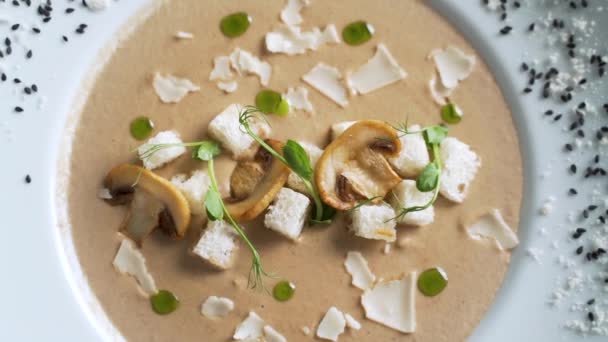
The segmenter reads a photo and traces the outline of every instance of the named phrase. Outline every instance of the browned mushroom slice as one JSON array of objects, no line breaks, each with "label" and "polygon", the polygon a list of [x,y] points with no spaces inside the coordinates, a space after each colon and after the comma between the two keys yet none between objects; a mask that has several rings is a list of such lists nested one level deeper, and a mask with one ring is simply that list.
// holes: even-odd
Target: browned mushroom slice
[{"label": "browned mushroom slice", "polygon": [[[230,180],[231,186],[231,194],[236,198],[228,199],[226,207],[229,213],[237,220],[246,221],[254,219],[264,211],[276,196],[285,183],[289,175],[290,171],[281,161],[276,159],[267,151],[260,146],[253,161],[239,162],[234,170]],[[266,140],[267,144],[280,153],[282,151],[283,143],[273,140]]]},{"label": "browned mushroom slice", "polygon": [[377,202],[381,201],[384,196],[402,180],[392,169],[386,158],[397,155],[402,150],[397,130],[382,121],[372,120],[364,120],[356,123],[350,127],[327,147],[317,163],[315,177],[315,181],[321,197],[325,203],[339,210],[347,210],[354,207],[358,199],[378,198]]},{"label": "browned mushroom slice", "polygon": [[190,221],[190,209],[187,201],[180,191],[173,186],[169,181],[147,170],[135,165],[124,164],[116,167],[109,172],[104,181],[104,185],[110,192],[113,198],[107,201],[114,205],[121,205],[130,203],[129,213],[124,222],[122,230],[129,237],[139,244],[157,227],[171,237],[182,238],[187,231]]}]

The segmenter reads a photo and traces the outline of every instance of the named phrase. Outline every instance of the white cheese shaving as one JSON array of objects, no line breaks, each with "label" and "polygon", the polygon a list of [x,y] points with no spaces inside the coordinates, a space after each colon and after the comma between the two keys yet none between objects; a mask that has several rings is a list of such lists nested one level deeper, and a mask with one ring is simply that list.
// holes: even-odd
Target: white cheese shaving
[{"label": "white cheese shaving", "polygon": [[482,238],[487,238],[494,239],[500,250],[508,250],[517,246],[519,242],[517,236],[504,220],[499,210],[497,209],[492,209],[492,210],[481,216],[472,224],[465,229],[471,238],[478,240]]},{"label": "white cheese shaving", "polygon": [[285,99],[290,103],[290,108],[297,110],[302,110],[309,113],[314,113],[314,108],[311,102],[309,101],[308,96],[309,93],[307,88],[300,86],[293,88],[291,87],[286,90],[288,91],[281,96]]},{"label": "white cheese shaving", "polygon": [[112,194],[110,193],[109,189],[105,188],[100,188],[98,191],[98,198],[108,200],[113,198]]},{"label": "white cheese shaving", "polygon": [[258,76],[261,84],[267,87],[273,69],[269,63],[261,60],[249,52],[236,47],[235,49],[229,56],[232,68],[240,75],[253,74]]},{"label": "white cheese shaving", "polygon": [[143,158],[143,157],[150,149],[153,145],[160,144],[180,144],[183,142],[178,132],[174,131],[162,131],[150,139],[144,144],[139,147],[137,151],[140,158],[143,162],[144,167],[150,170],[158,168],[168,163],[177,158],[186,152],[186,148],[182,146],[175,146],[169,147],[159,150],[152,154]]},{"label": "white cheese shaving", "polygon": [[148,272],[145,259],[142,253],[140,252],[132,241],[128,239],[123,239],[113,262],[113,266],[122,274],[128,274],[134,277],[137,281],[141,289],[146,294],[150,296],[156,294],[158,291],[154,280],[150,273]]},{"label": "white cheese shaving", "polygon": [[331,307],[324,316],[317,329],[317,337],[324,339],[333,341],[337,341],[339,336],[345,331],[346,321],[342,312],[335,307]]},{"label": "white cheese shaving", "polygon": [[450,97],[453,92],[454,88],[445,88],[441,82],[437,82],[437,76],[435,73],[429,82],[429,89],[432,97],[437,104],[443,106],[447,104],[447,98]]},{"label": "white cheese shaving", "polygon": [[219,80],[227,81],[232,79],[234,75],[231,70],[231,59],[227,56],[219,56],[214,58],[213,62],[214,66],[208,79],[212,81]]},{"label": "white cheese shaving", "polygon": [[177,31],[174,36],[178,39],[193,39],[194,37],[193,33],[181,31]]},{"label": "white cheese shaving", "polygon": [[308,326],[303,326],[301,329],[301,330],[303,334],[308,336],[309,334],[310,336],[311,330]]},{"label": "white cheese shaving", "polygon": [[358,330],[362,329],[361,328],[361,323],[359,322],[353,317],[349,314],[348,313],[344,313],[345,323],[346,321],[346,326],[351,329]]},{"label": "white cheese shaving", "polygon": [[301,78],[307,83],[324,95],[335,102],[342,107],[346,107],[348,103],[347,91],[342,81],[342,74],[338,69],[327,65],[323,63],[319,63]]},{"label": "white cheese shaving", "polygon": [[366,290],[361,298],[361,302],[366,314],[366,318],[384,325],[395,330],[406,333],[413,333],[416,329],[415,306],[415,286],[416,272],[413,272],[399,280],[388,281],[378,283],[371,289]]},{"label": "white cheese shaving", "polygon": [[261,338],[263,335],[263,330],[265,323],[262,318],[258,316],[254,311],[250,311],[248,317],[238,325],[234,334],[233,337],[234,340],[253,340]]},{"label": "white cheese shaving", "polygon": [[431,52],[430,57],[434,60],[436,68],[438,72],[444,87],[451,89],[455,88],[459,82],[467,78],[473,70],[476,60],[475,56],[466,54],[458,48],[451,46],[443,50],[438,49]]},{"label": "white cheese shaving", "polygon": [[237,90],[238,88],[238,82],[233,80],[234,81],[218,81],[216,84],[219,89],[227,93],[231,93]]},{"label": "white cheese shaving", "polygon": [[224,317],[234,309],[234,302],[228,298],[222,297],[213,296],[209,296],[201,306],[201,311],[202,315],[206,317],[211,319],[216,318],[220,318]]},{"label": "white cheese shaving", "polygon": [[287,339],[273,328],[269,325],[265,325],[263,329],[264,335],[264,342],[287,342]]},{"label": "white cheese shaving", "polygon": [[370,271],[367,261],[360,252],[352,251],[348,251],[346,259],[344,264],[347,271],[352,277],[352,285],[362,290],[368,289],[372,286],[376,279],[375,275]]},{"label": "white cheese shaving", "polygon": [[347,129],[351,126],[357,122],[358,121],[346,121],[342,122],[334,123],[331,127],[331,140],[333,141]]},{"label": "white cheese shaving", "polygon": [[200,89],[197,85],[193,84],[190,80],[176,77],[169,74],[164,76],[159,73],[155,73],[153,84],[156,93],[163,103],[178,103],[190,92],[200,91]]},{"label": "white cheese shaving", "polygon": [[281,12],[280,17],[283,22],[288,25],[298,25],[302,23],[303,19],[300,13],[303,8],[310,5],[310,0],[287,0],[287,3]]},{"label": "white cheese shaving", "polygon": [[102,11],[106,9],[106,8],[110,6],[110,0],[86,0],[84,1],[83,1],[86,7],[92,11]]},{"label": "white cheese shaving", "polygon": [[407,74],[399,65],[384,44],[378,44],[375,55],[351,74],[347,78],[347,83],[349,87],[354,94],[366,94],[396,82],[405,78]]},{"label": "white cheese shaving", "polygon": [[329,24],[323,32],[317,27],[313,27],[311,31],[302,32],[300,26],[283,26],[274,31],[267,33],[265,37],[266,48],[269,52],[276,53],[283,53],[289,55],[303,54],[310,50],[316,50],[323,45],[328,44],[336,44],[341,43],[335,25]]}]

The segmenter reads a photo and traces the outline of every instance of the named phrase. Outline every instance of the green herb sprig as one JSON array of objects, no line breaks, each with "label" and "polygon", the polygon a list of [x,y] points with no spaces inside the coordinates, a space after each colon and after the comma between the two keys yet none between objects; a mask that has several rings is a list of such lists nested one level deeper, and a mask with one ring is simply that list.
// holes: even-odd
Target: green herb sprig
[{"label": "green herb sprig", "polygon": [[247,106],[239,113],[239,122],[242,131],[250,136],[266,150],[285,165],[301,179],[312,198],[315,205],[314,216],[311,220],[312,223],[330,223],[337,212],[323,203],[317,190],[313,184],[314,172],[310,162],[310,158],[302,146],[295,141],[291,140],[287,141],[282,150],[282,154],[275,150],[253,131],[250,126],[250,120],[254,118],[260,118],[267,122],[263,112],[256,107],[252,106]]},{"label": "green herb sprig", "polygon": [[213,221],[226,219],[233,227],[252,253],[252,264],[248,278],[248,287],[254,289],[259,287],[263,290],[267,290],[262,277],[271,275],[264,270],[259,253],[247,236],[243,229],[229,213],[221,196],[217,183],[214,170],[214,158],[222,153],[219,143],[210,140],[202,141],[187,143],[161,144],[150,145],[152,146],[139,156],[143,159],[148,158],[158,151],[171,147],[180,146],[193,148],[192,155],[193,159],[207,162],[209,175],[211,183],[210,187],[205,196],[205,206],[209,221]]},{"label": "green herb sprig", "polygon": [[446,127],[440,125],[430,126],[418,131],[409,131],[406,120],[405,124],[400,124],[396,129],[404,135],[415,134],[422,134],[431,155],[431,162],[425,166],[425,167],[416,179],[416,186],[419,191],[424,192],[433,192],[433,197],[425,204],[420,206],[404,207],[400,208],[398,213],[394,220],[400,220],[409,213],[425,210],[435,203],[438,196],[441,182],[442,164],[441,162],[440,149],[441,142],[447,137],[448,131]]}]

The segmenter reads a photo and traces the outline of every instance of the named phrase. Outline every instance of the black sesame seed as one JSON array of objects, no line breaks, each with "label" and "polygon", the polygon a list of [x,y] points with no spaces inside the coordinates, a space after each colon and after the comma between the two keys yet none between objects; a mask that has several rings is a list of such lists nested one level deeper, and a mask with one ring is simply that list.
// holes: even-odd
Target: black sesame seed
[{"label": "black sesame seed", "polygon": [[599,216],[598,219],[599,220],[601,224],[605,224],[606,222],[606,218],[605,220],[604,216]]},{"label": "black sesame seed", "polygon": [[533,32],[535,29],[535,23],[531,23],[528,27],[528,31]]},{"label": "black sesame seed", "polygon": [[35,27],[34,28],[33,26],[32,31],[37,34],[41,32],[41,30]]},{"label": "black sesame seed", "polygon": [[585,78],[581,79],[578,83],[579,85],[583,85],[583,84],[587,83],[587,80],[588,79]]},{"label": "black sesame seed", "polygon": [[46,17],[42,20],[44,23],[48,23],[51,19],[51,17]]},{"label": "black sesame seed", "polygon": [[16,84],[22,83],[20,82],[22,81],[18,78],[14,78],[13,82]]},{"label": "black sesame seed", "polygon": [[607,252],[605,249],[600,247],[600,248],[597,249],[597,253],[601,255],[604,254],[608,253]]},{"label": "black sesame seed", "polygon": [[552,110],[546,110],[544,114],[548,116],[553,115],[554,111]]},{"label": "black sesame seed", "polygon": [[28,184],[30,184],[32,180],[30,175],[26,175],[25,178],[25,182]]},{"label": "black sesame seed", "polygon": [[591,253],[586,253],[586,257],[587,261],[591,261]]},{"label": "black sesame seed", "polygon": [[576,173],[577,171],[577,166],[575,164],[571,164],[569,168],[569,169],[572,173]]},{"label": "black sesame seed", "polygon": [[12,54],[12,47],[10,46],[8,47],[7,47],[5,51],[6,55],[8,55]]},{"label": "black sesame seed", "polygon": [[603,139],[603,135],[601,131],[597,131],[596,134],[596,139],[601,141]]},{"label": "black sesame seed", "polygon": [[65,13],[69,14],[74,12],[75,9],[73,8],[67,8],[65,11]]},{"label": "black sesame seed", "polygon": [[584,109],[586,108],[586,104],[585,102],[581,102],[580,104],[579,102],[578,109]]},{"label": "black sesame seed", "polygon": [[27,60],[28,59],[32,58],[33,54],[33,51],[31,50],[29,50],[26,55]]},{"label": "black sesame seed", "polygon": [[4,42],[6,46],[11,46],[11,41],[8,37],[6,38],[5,38]]},{"label": "black sesame seed", "polygon": [[39,91],[38,90],[38,86],[36,84],[32,84],[31,89],[35,92]]},{"label": "black sesame seed", "polygon": [[514,1],[513,3],[513,7],[515,8],[519,8],[521,7],[521,3],[518,1]]},{"label": "black sesame seed", "polygon": [[507,16],[507,13],[505,12],[501,14],[500,19],[502,21],[506,20]]},{"label": "black sesame seed", "polygon": [[19,29],[20,25],[21,24],[15,24],[11,26],[11,30],[15,31]]},{"label": "black sesame seed", "polygon": [[594,158],[594,163],[599,163],[600,159],[600,155],[598,153]]},{"label": "black sesame seed", "polygon": [[32,93],[32,91],[29,87],[25,87],[24,90],[25,93],[28,94],[28,95]]},{"label": "black sesame seed", "polygon": [[512,27],[507,25],[508,26],[503,27],[499,32],[503,35],[506,35],[510,33],[512,29]]},{"label": "black sesame seed", "polygon": [[575,9],[577,8],[577,6],[575,2],[573,1],[572,0],[569,4],[570,8]]},{"label": "black sesame seed", "polygon": [[589,214],[587,210],[585,210],[587,209],[583,210],[582,214],[583,218],[587,219],[589,218]]},{"label": "black sesame seed", "polygon": [[78,28],[74,31],[79,34],[84,34],[84,29],[82,28]]},{"label": "black sesame seed", "polygon": [[583,8],[587,8],[588,6],[588,2],[587,0],[583,0],[581,1],[581,5]]},{"label": "black sesame seed", "polygon": [[562,118],[562,114],[558,114],[558,115],[554,117],[554,121],[558,121]]},{"label": "black sesame seed", "polygon": [[0,80],[4,82],[7,80],[7,77],[5,73],[2,73],[0,76]]},{"label": "black sesame seed", "polygon": [[64,42],[68,42],[68,37],[64,35],[63,37],[62,35],[62,39]]},{"label": "black sesame seed", "polygon": [[581,255],[583,252],[583,246],[579,246],[576,250],[577,251],[575,251],[577,255]]},{"label": "black sesame seed", "polygon": [[577,122],[575,122],[571,124],[569,128],[570,131],[577,129],[579,127],[579,123]]},{"label": "black sesame seed", "polygon": [[528,87],[527,87],[525,88],[524,88],[523,92],[526,94],[530,93],[531,91],[532,93],[532,89]]},{"label": "black sesame seed", "polygon": [[586,229],[585,229],[581,227],[580,227],[576,229],[576,232],[582,234],[586,232]]},{"label": "black sesame seed", "polygon": [[577,195],[578,193],[576,189],[572,188],[570,188],[568,192],[571,195]]},{"label": "black sesame seed", "polygon": [[524,63],[521,64],[521,69],[524,71],[528,71],[529,69],[529,68],[528,64],[524,62]]},{"label": "black sesame seed", "polygon": [[585,135],[584,131],[583,131],[579,129],[577,132],[577,136],[582,137],[580,138],[584,138],[585,136]]},{"label": "black sesame seed", "polygon": [[20,113],[24,111],[22,107],[16,106],[14,109],[15,112]]},{"label": "black sesame seed", "polygon": [[597,209],[599,207],[596,205],[589,205],[588,208],[589,211],[593,211]]}]

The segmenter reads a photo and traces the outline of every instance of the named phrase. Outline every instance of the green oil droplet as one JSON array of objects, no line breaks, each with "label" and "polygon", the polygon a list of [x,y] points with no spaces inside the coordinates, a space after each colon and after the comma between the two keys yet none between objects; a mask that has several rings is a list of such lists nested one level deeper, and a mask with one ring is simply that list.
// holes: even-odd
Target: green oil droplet
[{"label": "green oil droplet", "polygon": [[153,309],[157,314],[162,315],[166,315],[174,311],[178,308],[179,304],[179,300],[174,294],[167,290],[160,290],[158,293],[150,297],[151,304]]},{"label": "green oil droplet", "polygon": [[418,289],[426,296],[432,297],[437,295],[443,291],[447,285],[448,281],[447,275],[443,269],[439,267],[435,267],[427,270],[421,273],[417,280]]},{"label": "green oil droplet", "polygon": [[451,103],[447,104],[441,108],[441,116],[442,120],[449,124],[456,124],[460,122],[462,118],[462,113],[459,108],[455,105]]},{"label": "green oil droplet", "polygon": [[278,301],[284,302],[292,298],[295,292],[295,286],[293,283],[286,281],[281,281],[274,286],[273,291],[273,297]]},{"label": "green oil droplet", "polygon": [[131,122],[130,127],[131,136],[137,140],[141,140],[145,139],[150,136],[153,130],[154,126],[153,122],[149,118],[145,117],[138,117]]},{"label": "green oil droplet", "polygon": [[289,111],[289,103],[282,98],[281,94],[275,91],[266,89],[261,91],[256,95],[255,100],[255,104],[258,109],[264,113],[269,114],[273,113],[282,116],[287,115]]},{"label": "green oil droplet", "polygon": [[360,45],[368,41],[373,37],[374,29],[372,25],[364,21],[356,21],[349,24],[343,29],[342,34],[343,39],[347,44],[355,46]]},{"label": "green oil droplet", "polygon": [[232,38],[240,36],[246,32],[250,26],[252,19],[247,13],[243,12],[238,12],[226,16],[221,19],[220,24],[220,29],[223,34],[228,37]]}]

